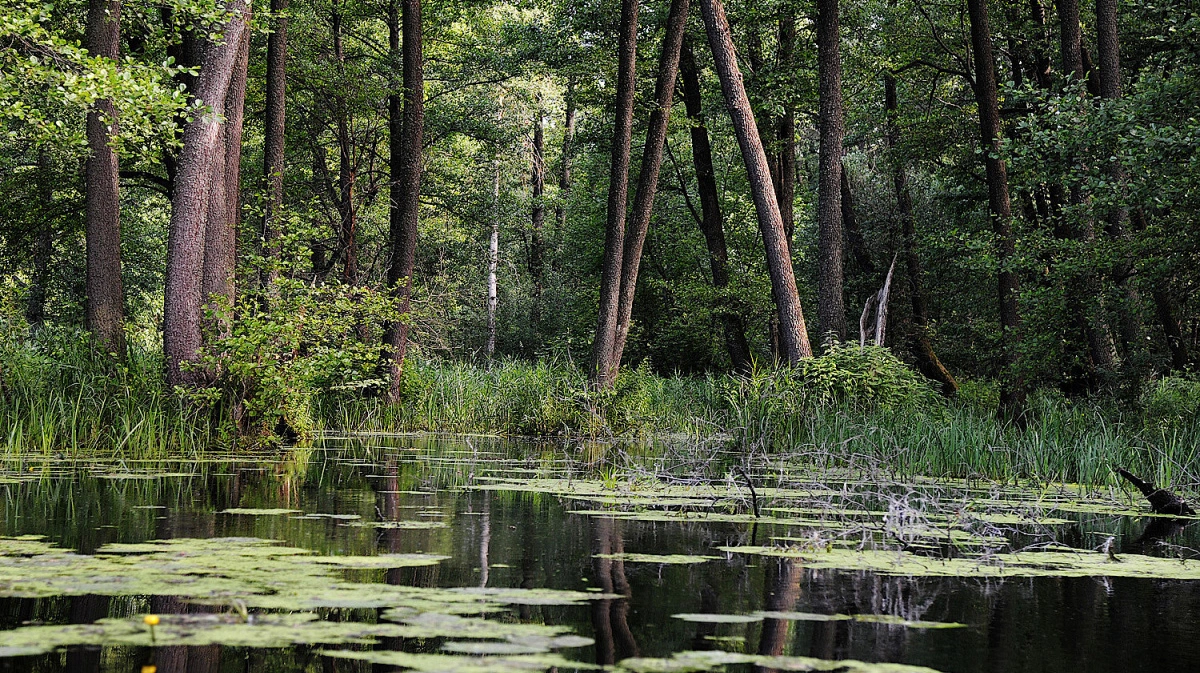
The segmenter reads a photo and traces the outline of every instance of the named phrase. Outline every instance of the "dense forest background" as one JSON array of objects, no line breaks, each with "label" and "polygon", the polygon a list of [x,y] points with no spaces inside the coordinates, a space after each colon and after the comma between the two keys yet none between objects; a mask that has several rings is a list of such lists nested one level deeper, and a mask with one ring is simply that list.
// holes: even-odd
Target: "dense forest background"
[{"label": "dense forest background", "polygon": [[[1071,396],[1131,390],[1163,374],[1189,372],[1200,343],[1198,204],[1200,177],[1200,15],[1193,0],[1076,1],[764,0],[644,1],[274,0],[270,2],[5,0],[0,3],[0,317],[11,340],[88,328],[99,351],[153,358],[172,385],[237,391],[246,401],[275,384],[366,393],[393,390],[403,356],[485,363],[498,357],[576,363],[603,384],[616,337],[615,362],[667,375],[732,372],[828,351],[837,342],[876,338],[951,395],[962,378],[1000,381],[1004,406],[1020,409],[1028,389],[1053,388]],[[788,276],[803,317],[786,313]],[[736,58],[720,49],[725,16]],[[736,115],[740,80],[752,114]]]}]

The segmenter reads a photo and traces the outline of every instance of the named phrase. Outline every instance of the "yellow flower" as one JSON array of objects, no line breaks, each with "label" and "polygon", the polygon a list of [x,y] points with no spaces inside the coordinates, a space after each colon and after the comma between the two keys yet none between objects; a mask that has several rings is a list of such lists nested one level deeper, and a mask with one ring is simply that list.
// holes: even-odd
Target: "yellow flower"
[{"label": "yellow flower", "polygon": [[146,665],[141,668],[141,673],[157,673],[157,667],[153,665]]},{"label": "yellow flower", "polygon": [[145,624],[152,627],[158,625],[160,621],[159,615],[146,615],[143,619]]}]

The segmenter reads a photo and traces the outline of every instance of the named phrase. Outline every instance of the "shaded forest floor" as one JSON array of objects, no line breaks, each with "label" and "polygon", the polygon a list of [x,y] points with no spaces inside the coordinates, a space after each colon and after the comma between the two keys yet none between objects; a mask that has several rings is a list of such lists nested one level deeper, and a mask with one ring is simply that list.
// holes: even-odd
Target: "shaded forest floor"
[{"label": "shaded forest floor", "polygon": [[[926,476],[1098,484],[1114,482],[1117,464],[1188,491],[1200,484],[1200,383],[1184,377],[1148,381],[1132,400],[1106,396],[1070,400],[1054,389],[1032,394],[1029,421],[1023,430],[996,420],[997,388],[988,382],[966,381],[957,400],[946,400],[885,349],[842,347],[793,369],[763,368],[748,376],[665,377],[641,368],[624,371],[613,391],[592,391],[580,366],[564,361],[497,361],[490,365],[411,359],[406,368],[403,404],[389,406],[371,394],[372,380],[311,383],[307,389],[272,376],[269,363],[252,378],[224,379],[212,388],[181,394],[161,385],[161,354],[134,348],[121,366],[93,353],[82,339],[4,340],[0,365],[0,452],[15,455],[150,457],[189,455],[278,442],[272,430],[299,428],[301,439],[320,434],[423,432],[510,435],[566,439],[586,438],[667,446],[699,457],[718,448],[757,454],[784,453],[825,468],[872,467],[903,477]],[[291,387],[284,393],[267,390],[273,382]]]}]

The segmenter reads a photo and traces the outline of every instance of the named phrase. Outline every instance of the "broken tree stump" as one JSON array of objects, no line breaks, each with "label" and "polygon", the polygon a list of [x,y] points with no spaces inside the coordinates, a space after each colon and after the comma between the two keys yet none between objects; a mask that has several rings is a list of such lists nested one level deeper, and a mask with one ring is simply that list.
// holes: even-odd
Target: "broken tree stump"
[{"label": "broken tree stump", "polygon": [[1150,503],[1153,511],[1157,514],[1165,514],[1179,516],[1192,516],[1197,513],[1179,496],[1167,490],[1155,487],[1152,483],[1142,480],[1126,470],[1118,466],[1117,471],[1121,476],[1139,489]]}]

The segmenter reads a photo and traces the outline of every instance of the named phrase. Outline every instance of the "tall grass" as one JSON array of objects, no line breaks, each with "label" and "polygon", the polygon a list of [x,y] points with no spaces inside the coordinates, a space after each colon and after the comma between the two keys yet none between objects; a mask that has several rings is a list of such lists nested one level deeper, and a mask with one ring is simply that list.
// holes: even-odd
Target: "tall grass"
[{"label": "tall grass", "polygon": [[203,413],[165,391],[160,383],[163,362],[156,352],[132,349],[124,363],[117,363],[93,350],[82,335],[72,332],[44,332],[35,339],[27,340],[7,335],[0,342],[0,451],[12,455],[37,455],[108,454],[143,457],[198,454],[214,441],[214,432]]},{"label": "tall grass", "polygon": [[[410,359],[405,368],[401,404],[389,405],[356,389],[310,391],[310,414],[326,433],[444,432],[547,437],[663,438],[675,446],[694,447],[698,457],[716,445],[749,453],[767,453],[823,467],[874,466],[902,476],[973,477],[1093,483],[1109,482],[1116,464],[1166,483],[1200,486],[1200,383],[1182,377],[1149,383],[1137,404],[1122,405],[1107,397],[1072,401],[1050,390],[1034,393],[1027,428],[1019,429],[995,419],[995,386],[972,381],[957,400],[945,400],[886,350],[846,348],[787,370],[762,369],[748,376],[662,377],[643,367],[623,372],[613,390],[595,391],[588,385],[586,372],[566,362],[548,360],[535,363],[501,360],[486,368],[466,363]],[[163,389],[161,355],[153,348],[133,348],[122,365],[96,353],[79,333],[45,331],[35,339],[0,335],[0,452],[12,455],[113,455],[131,457],[189,456],[232,445],[228,415]]]}]

